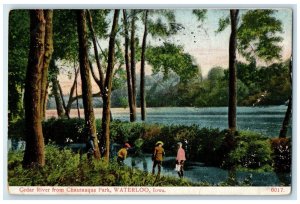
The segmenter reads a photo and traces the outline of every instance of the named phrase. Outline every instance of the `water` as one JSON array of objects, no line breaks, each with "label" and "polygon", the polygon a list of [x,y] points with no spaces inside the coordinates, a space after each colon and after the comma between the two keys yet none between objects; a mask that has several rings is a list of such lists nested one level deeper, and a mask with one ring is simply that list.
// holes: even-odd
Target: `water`
[{"label": "water", "polygon": [[[191,125],[195,124],[201,127],[206,127],[224,129],[228,127],[227,117],[228,107],[209,107],[205,108],[183,107],[168,107],[166,108],[147,108],[147,123],[157,123],[169,125],[172,124]],[[270,137],[277,137],[279,133],[285,114],[287,106],[269,106],[265,107],[237,107],[237,123],[238,129],[258,132]],[[213,185],[216,185],[224,181],[228,178],[228,171],[214,167],[206,166],[202,163],[196,162],[191,162],[187,161],[185,165],[185,178],[186,178],[194,182],[208,182]],[[277,186],[281,185],[277,175],[272,172],[257,173],[243,172],[237,172],[237,178],[239,182],[243,182],[246,178],[251,176],[251,185],[256,186]],[[130,157],[125,160],[125,164],[148,172],[152,172],[152,161],[150,155],[144,155],[140,157]],[[174,169],[175,167],[175,157],[166,157],[163,163],[162,174],[167,175],[178,176]],[[112,113],[114,120],[118,119],[124,121],[129,121],[129,109],[113,108]],[[9,141],[9,145],[14,149],[23,148],[25,144]],[[95,109],[96,118],[102,118],[102,109]],[[47,117],[55,116],[57,110],[47,110]],[[77,110],[73,109],[71,112],[71,117],[77,117]],[[140,122],[140,109],[137,109],[137,118]],[[288,136],[291,136],[291,126],[288,132]],[[82,114],[83,116],[83,110],[81,110]],[[114,149],[118,149],[116,146]]]},{"label": "water", "polygon": [[[207,182],[212,185],[218,185],[222,182],[226,181],[228,178],[228,171],[226,170],[215,167],[206,166],[202,163],[198,162],[192,162],[186,161],[184,168],[184,177],[189,180],[193,182]],[[273,172],[256,173],[250,172],[237,172],[237,179],[240,184],[247,179],[251,177],[250,182],[251,186],[280,186],[281,183],[276,174]],[[146,154],[139,157],[128,157],[125,161],[125,165],[132,167],[148,172],[152,172],[152,164],[151,155]],[[174,169],[175,169],[175,157],[165,157],[163,162],[161,174],[169,176],[179,177],[177,173]],[[157,174],[157,167],[156,172]]]},{"label": "water", "polygon": [[[190,125],[195,124],[201,127],[206,127],[224,129],[228,128],[228,107],[209,107],[205,108],[183,107],[165,107],[163,108],[147,108],[147,115],[146,122],[149,123],[174,124]],[[252,107],[237,107],[237,128],[240,130],[246,130],[258,132],[266,136],[273,137],[278,137],[279,133],[285,114],[287,106],[281,106]],[[129,113],[128,109],[112,109],[113,118],[125,121],[129,121]],[[288,136],[291,136],[291,126],[288,132]],[[140,120],[140,115],[138,111],[137,115],[137,119]],[[101,115],[96,114],[96,117],[101,117]]]}]

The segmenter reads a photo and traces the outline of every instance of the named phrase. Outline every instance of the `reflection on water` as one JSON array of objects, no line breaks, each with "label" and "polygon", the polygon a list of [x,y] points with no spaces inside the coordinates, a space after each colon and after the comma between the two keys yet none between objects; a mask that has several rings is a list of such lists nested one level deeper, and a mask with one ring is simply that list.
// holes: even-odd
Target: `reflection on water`
[{"label": "reflection on water", "polygon": [[[228,171],[220,168],[206,166],[202,163],[198,162],[192,162],[186,161],[185,166],[184,177],[191,181],[196,182],[207,182],[213,185],[217,185],[222,182],[226,181],[228,178]],[[247,178],[251,177],[251,182],[250,180],[252,186],[280,186],[281,184],[276,174],[272,172],[255,173],[245,172],[237,172],[237,181],[242,182]],[[148,172],[152,172],[152,165],[151,155],[146,154],[139,157],[128,157],[125,161],[125,165],[132,167]],[[174,176],[179,178],[177,173],[175,170],[175,157],[165,157],[163,162],[161,175],[165,175]]]}]

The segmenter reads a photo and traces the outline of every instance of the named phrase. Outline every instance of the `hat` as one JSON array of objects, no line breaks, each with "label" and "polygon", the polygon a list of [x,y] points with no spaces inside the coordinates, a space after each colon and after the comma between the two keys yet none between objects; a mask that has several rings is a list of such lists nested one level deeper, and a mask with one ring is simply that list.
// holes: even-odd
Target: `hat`
[{"label": "hat", "polygon": [[182,145],[182,143],[180,142],[176,143],[179,145]]},{"label": "hat", "polygon": [[164,143],[162,141],[158,141],[157,140],[156,145],[161,144],[163,145]]},{"label": "hat", "polygon": [[124,147],[130,148],[131,147],[127,142],[126,144],[125,142]]}]

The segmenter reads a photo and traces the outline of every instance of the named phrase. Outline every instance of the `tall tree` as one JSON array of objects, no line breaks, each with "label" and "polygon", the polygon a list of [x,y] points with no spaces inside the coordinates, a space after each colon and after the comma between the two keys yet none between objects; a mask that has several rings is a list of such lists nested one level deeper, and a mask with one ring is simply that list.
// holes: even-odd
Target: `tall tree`
[{"label": "tall tree", "polygon": [[[103,105],[102,126],[102,131],[100,143],[101,141],[102,143],[105,137],[105,158],[107,162],[109,160],[110,144],[110,116],[111,94],[112,84],[113,72],[113,68],[115,53],[115,40],[118,29],[118,22],[120,10],[116,9],[114,12],[112,27],[110,35],[109,43],[108,62],[105,80],[104,87],[105,92],[103,94]],[[103,145],[103,143],[100,144]]]},{"label": "tall tree", "polygon": [[229,95],[228,116],[228,121],[229,129],[233,132],[237,131],[236,130],[236,114],[237,98],[236,94],[237,90],[236,83],[236,57],[237,37],[237,30],[238,16],[239,10],[234,9],[230,9],[231,31],[229,43]]},{"label": "tall tree", "polygon": [[46,27],[51,27],[52,19],[51,21],[52,16],[51,11],[37,10],[30,10],[30,49],[28,59],[28,65],[26,74],[25,89],[25,106],[26,146],[23,161],[23,167],[36,166],[44,166],[45,164],[44,141],[42,129],[42,110],[41,106],[42,100],[42,87],[44,84],[43,77],[47,71],[45,67],[50,62],[52,51],[48,52],[49,51],[46,44],[51,40],[47,39],[47,36],[51,38],[53,36],[49,34],[50,30]]},{"label": "tall tree", "polygon": [[48,79],[48,73],[50,62],[52,56],[53,50],[53,25],[52,21],[53,15],[53,11],[51,10],[45,10],[44,13],[44,17],[47,23],[46,22],[45,33],[45,57],[43,67],[44,70],[42,74],[41,96],[41,115],[43,120],[45,117],[47,101],[48,91],[49,82]]},{"label": "tall tree", "polygon": [[140,92],[141,110],[141,117],[142,121],[144,121],[146,117],[146,112],[145,87],[145,61],[146,43],[148,31],[148,27],[147,29],[148,23],[148,10],[145,10],[144,13],[144,31],[142,44],[141,63],[141,70],[140,75],[141,73],[140,82]]},{"label": "tall tree", "polygon": [[[284,138],[286,137],[289,124],[292,113],[292,91],[291,94],[289,98],[287,110],[283,121],[279,136],[280,138]],[[292,86],[292,56],[289,63],[290,80],[291,88]]]},{"label": "tall tree", "polygon": [[[141,61],[140,84],[140,93],[141,115],[141,119],[144,121],[146,118],[146,103],[145,80],[145,69],[146,51],[147,43],[146,45],[147,39],[147,37],[148,33],[152,35],[152,37],[156,38],[157,37],[168,37],[168,36],[176,34],[179,30],[183,29],[183,26],[175,21],[175,16],[174,11],[170,10],[142,10],[141,14],[143,15],[142,17],[144,26],[144,30],[142,44],[141,57]],[[151,19],[151,16],[154,16],[154,19]],[[156,20],[155,19],[154,21],[155,17],[157,17]]]},{"label": "tall tree", "polygon": [[133,102],[132,91],[132,78],[130,66],[129,55],[129,39],[128,24],[128,20],[127,13],[125,9],[123,9],[123,20],[124,26],[125,44],[125,61],[126,69],[127,81],[128,99],[129,106],[130,112],[130,120],[131,122],[135,121],[136,113],[134,113]]},{"label": "tall tree", "polygon": [[136,61],[135,57],[136,51],[136,42],[135,38],[136,22],[136,10],[132,10],[131,17],[131,30],[130,49],[130,61],[131,67],[130,65],[131,71],[131,83],[132,89],[131,87],[132,93],[132,115],[133,121],[137,120],[136,119]]},{"label": "tall tree", "polygon": [[94,136],[94,141],[93,139],[95,150],[95,158],[98,159],[100,158],[100,153],[98,145],[98,140],[96,130],[96,126],[94,113],[92,101],[92,89],[90,80],[89,67],[88,55],[87,36],[86,19],[85,10],[78,10],[77,13],[77,27],[79,43],[79,53],[80,71],[82,83],[82,94],[84,109],[85,119],[88,130],[88,132],[90,136]]},{"label": "tall tree", "polygon": [[231,23],[231,29],[229,55],[229,79],[229,108],[228,117],[229,129],[235,132],[236,126],[236,72],[235,68],[236,64],[236,49],[248,61],[252,62],[258,59],[268,62],[274,59],[279,59],[282,57],[280,56],[281,46],[277,44],[283,40],[278,34],[278,32],[282,32],[282,23],[274,17],[275,10],[261,9],[246,10],[241,18],[241,21],[238,21],[238,10],[232,9],[234,10],[230,10],[230,16],[228,16],[224,19],[219,19],[219,27],[217,32],[221,32]]}]

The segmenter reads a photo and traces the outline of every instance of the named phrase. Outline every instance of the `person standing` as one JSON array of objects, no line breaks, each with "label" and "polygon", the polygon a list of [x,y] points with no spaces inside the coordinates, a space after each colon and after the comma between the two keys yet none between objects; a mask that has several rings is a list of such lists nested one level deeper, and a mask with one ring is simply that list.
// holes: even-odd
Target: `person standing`
[{"label": "person standing", "polygon": [[117,160],[118,164],[123,165],[124,165],[124,160],[126,159],[127,155],[127,151],[131,146],[127,143],[125,143],[123,147],[124,148],[122,148],[118,151],[118,155]]},{"label": "person standing", "polygon": [[88,140],[86,145],[87,149],[87,157],[89,162],[93,162],[92,161],[95,151],[95,147],[94,143],[95,135],[91,135]]},{"label": "person standing", "polygon": [[158,167],[158,176],[159,176],[161,172],[161,168],[163,159],[163,157],[165,154],[163,147],[162,149],[163,143],[162,141],[158,141],[156,144],[155,149],[154,147],[154,152],[152,156],[153,163],[152,174],[155,174],[155,169],[157,165]]},{"label": "person standing", "polygon": [[180,142],[176,143],[178,144],[178,148],[176,160],[176,167],[177,167],[176,169],[180,178],[183,178],[183,171],[184,163],[186,159],[185,155],[185,151],[182,147],[182,143]]}]

